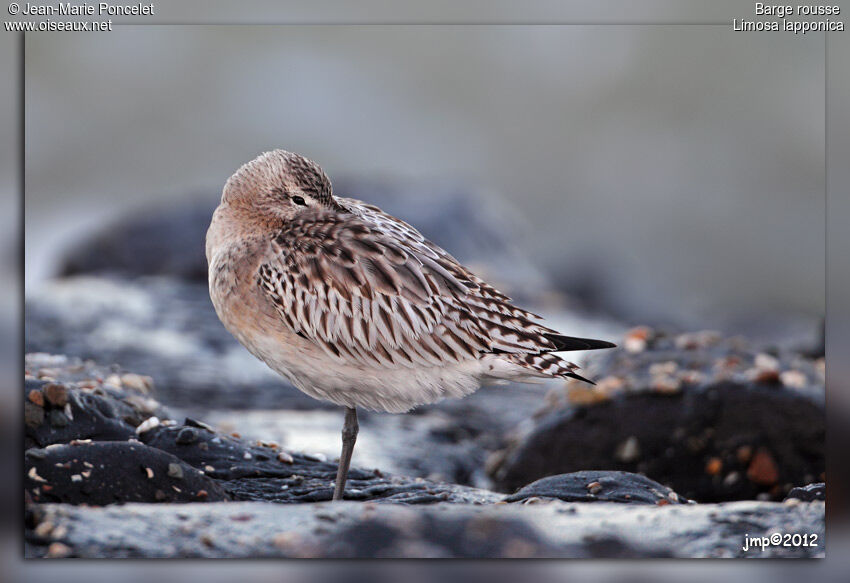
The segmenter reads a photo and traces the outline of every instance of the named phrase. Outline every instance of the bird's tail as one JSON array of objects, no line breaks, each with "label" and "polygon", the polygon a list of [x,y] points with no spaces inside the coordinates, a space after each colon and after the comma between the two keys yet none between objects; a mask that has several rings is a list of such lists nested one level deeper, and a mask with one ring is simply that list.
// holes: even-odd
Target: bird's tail
[{"label": "bird's tail", "polygon": [[580,368],[574,363],[565,360],[553,353],[544,353],[530,354],[526,353],[524,354],[514,354],[506,355],[505,358],[510,361],[529,371],[529,375],[536,376],[559,378],[573,378],[594,385],[594,382],[574,372]]}]

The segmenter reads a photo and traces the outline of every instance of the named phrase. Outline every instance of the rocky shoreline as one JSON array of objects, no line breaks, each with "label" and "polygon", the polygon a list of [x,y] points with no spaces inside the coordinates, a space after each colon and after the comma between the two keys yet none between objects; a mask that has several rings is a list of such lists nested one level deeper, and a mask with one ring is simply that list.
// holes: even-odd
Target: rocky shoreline
[{"label": "rocky shoreline", "polygon": [[[402,557],[820,557],[824,556],[825,472],[824,360],[822,349],[796,350],[760,345],[714,333],[627,326],[611,318],[578,310],[517,252],[504,220],[479,216],[474,195],[452,189],[430,192],[427,207],[416,206],[422,194],[351,182],[346,189],[410,220],[522,303],[546,312],[554,327],[616,341],[621,347],[590,358],[586,371],[596,388],[576,382],[486,387],[465,399],[444,401],[403,415],[364,414],[344,502],[330,503],[342,412],[303,395],[256,361],[224,329],[214,314],[206,290],[203,239],[214,199],[203,199],[113,224],[69,252],[60,276],[27,293],[24,391],[25,551],[26,557],[306,557],[329,558]],[[778,533],[818,534],[819,546],[745,549],[745,537],[769,537]]]},{"label": "rocky shoreline", "polygon": [[146,377],[74,358],[36,353],[27,356],[25,385],[26,556],[31,557],[569,557],[648,557],[823,556],[823,546],[802,548],[770,547],[755,554],[743,550],[743,537],[768,536],[775,532],[807,532],[824,535],[823,486],[798,487],[784,502],[751,501],[700,504],[641,474],[616,470],[581,471],[552,475],[525,485],[511,494],[417,477],[384,473],[380,469],[353,468],[344,503],[330,503],[335,463],[321,455],[288,450],[274,443],[248,440],[235,433],[224,433],[191,417],[178,422],[154,397],[152,382]]}]

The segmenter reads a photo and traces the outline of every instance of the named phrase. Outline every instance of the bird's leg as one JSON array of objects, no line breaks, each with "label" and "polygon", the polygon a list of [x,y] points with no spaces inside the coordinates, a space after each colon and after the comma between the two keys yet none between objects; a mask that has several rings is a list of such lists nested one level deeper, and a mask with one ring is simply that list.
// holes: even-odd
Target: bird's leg
[{"label": "bird's leg", "polygon": [[342,449],[336,479],[333,496],[333,500],[340,500],[342,499],[355,443],[359,428],[357,418],[356,409],[352,407],[346,407],[344,424],[342,431]]}]

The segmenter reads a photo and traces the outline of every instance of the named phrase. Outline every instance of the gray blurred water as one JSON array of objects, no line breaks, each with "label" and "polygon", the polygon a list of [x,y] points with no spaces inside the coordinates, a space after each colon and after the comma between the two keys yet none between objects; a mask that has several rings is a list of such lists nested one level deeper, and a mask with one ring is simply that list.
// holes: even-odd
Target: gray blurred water
[{"label": "gray blurred water", "polygon": [[234,169],[263,150],[282,146],[316,159],[330,175],[377,175],[406,180],[445,178],[483,188],[508,204],[525,233],[524,250],[566,290],[584,294],[592,303],[626,317],[721,328],[774,315],[810,322],[824,311],[824,94],[823,35],[738,34],[726,26],[400,26],[120,27],[106,35],[27,35],[27,112],[26,284],[33,287],[50,275],[63,248],[112,217],[205,190],[218,190]]}]

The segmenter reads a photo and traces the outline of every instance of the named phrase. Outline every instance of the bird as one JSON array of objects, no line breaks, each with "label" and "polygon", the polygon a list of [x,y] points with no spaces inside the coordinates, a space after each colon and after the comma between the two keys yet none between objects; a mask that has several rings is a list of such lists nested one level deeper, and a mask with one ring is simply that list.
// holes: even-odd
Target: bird
[{"label": "bird", "polygon": [[479,277],[407,223],[364,201],[335,195],[329,178],[318,164],[298,154],[276,148],[242,165],[227,181],[205,237],[210,299],[222,324],[248,351],[308,396],[344,407],[343,441],[331,500],[342,500],[358,431],[357,408],[398,414],[449,397],[460,398],[475,392],[482,384],[510,380],[530,382],[541,378],[570,378],[590,382],[576,372],[579,366],[560,357],[559,352],[613,348],[615,344],[601,340],[566,336],[544,325],[541,317],[513,304],[510,298]]}]

